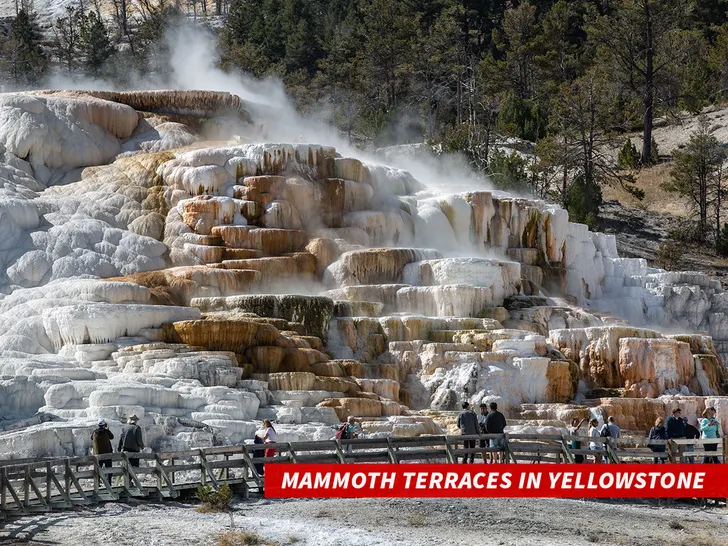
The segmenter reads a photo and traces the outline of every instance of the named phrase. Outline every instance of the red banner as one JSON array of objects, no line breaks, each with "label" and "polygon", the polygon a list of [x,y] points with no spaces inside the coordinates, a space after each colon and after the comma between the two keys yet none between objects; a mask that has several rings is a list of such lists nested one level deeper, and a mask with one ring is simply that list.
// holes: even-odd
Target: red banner
[{"label": "red banner", "polygon": [[728,498],[728,465],[712,464],[654,464],[550,465],[479,464],[465,465],[439,464],[265,464],[265,498],[377,498],[432,497],[515,497],[594,498]]}]

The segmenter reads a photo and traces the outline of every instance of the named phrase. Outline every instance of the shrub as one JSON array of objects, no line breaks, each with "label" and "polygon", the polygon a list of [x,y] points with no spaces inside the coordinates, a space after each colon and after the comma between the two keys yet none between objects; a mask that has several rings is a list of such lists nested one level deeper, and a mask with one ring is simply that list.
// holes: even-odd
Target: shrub
[{"label": "shrub", "polygon": [[724,257],[728,256],[728,223],[725,223],[722,228],[720,232],[717,236],[716,249],[719,255]]},{"label": "shrub", "polygon": [[676,227],[671,230],[671,236],[672,240],[680,243],[693,244],[697,245],[702,244],[706,241],[707,234],[699,222],[691,220],[680,220]]},{"label": "shrub", "polygon": [[679,270],[682,262],[682,245],[675,241],[669,241],[660,243],[656,255],[656,265],[661,268],[668,270]]},{"label": "shrub", "polygon": [[219,535],[218,546],[266,546],[271,544],[255,533],[251,532],[233,531],[229,531]]},{"label": "shrub", "polygon": [[528,161],[524,158],[514,151],[509,154],[501,150],[494,150],[491,155],[488,167],[489,172],[489,176],[493,184],[497,189],[515,191],[525,192],[529,191],[529,174],[527,170]]},{"label": "shrub", "polygon": [[196,497],[203,504],[197,509],[202,512],[223,512],[228,510],[230,502],[232,498],[232,491],[227,484],[223,484],[220,488],[216,490],[210,486],[206,486],[198,485],[197,490]]},{"label": "shrub", "polygon": [[425,516],[421,514],[413,514],[408,518],[408,522],[410,526],[424,526],[427,524],[427,520]]},{"label": "shrub", "polygon": [[598,185],[591,183],[586,183],[583,177],[577,177],[567,191],[566,206],[571,221],[585,224],[592,228],[596,226],[599,209],[602,203],[602,194],[601,189]]},{"label": "shrub", "polygon": [[640,155],[636,147],[628,137],[618,154],[618,167],[621,169],[636,169],[639,165]]},{"label": "shrub", "polygon": [[498,115],[497,122],[498,129],[510,135],[534,142],[546,135],[546,129],[547,116],[543,111],[536,101],[518,98],[514,93],[509,93],[504,102]]}]

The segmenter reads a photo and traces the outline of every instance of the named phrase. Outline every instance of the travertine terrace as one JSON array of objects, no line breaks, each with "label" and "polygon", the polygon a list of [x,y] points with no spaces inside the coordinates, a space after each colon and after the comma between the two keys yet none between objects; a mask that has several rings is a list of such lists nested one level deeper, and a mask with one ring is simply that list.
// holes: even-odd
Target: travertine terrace
[{"label": "travertine terrace", "polygon": [[362,418],[365,434],[415,435],[441,432],[462,400],[499,402],[514,428],[562,427],[570,417],[615,415],[623,428],[643,432],[677,402],[692,419],[707,403],[716,407],[724,427],[728,427],[727,371],[724,362],[728,354],[728,298],[718,282],[698,273],[650,269],[644,260],[618,258],[614,238],[569,222],[565,210],[542,202],[480,190],[451,195],[429,189],[406,171],[339,154],[325,144],[264,143],[257,140],[254,121],[239,98],[225,93],[189,92],[92,93],[56,91],[0,95],[0,265],[0,415],[0,457],[86,454],[93,422],[103,416],[115,431],[132,412],[141,417],[150,447],[160,450],[241,442],[251,439],[262,418],[275,420],[280,440],[331,439],[336,424],[350,414]]}]

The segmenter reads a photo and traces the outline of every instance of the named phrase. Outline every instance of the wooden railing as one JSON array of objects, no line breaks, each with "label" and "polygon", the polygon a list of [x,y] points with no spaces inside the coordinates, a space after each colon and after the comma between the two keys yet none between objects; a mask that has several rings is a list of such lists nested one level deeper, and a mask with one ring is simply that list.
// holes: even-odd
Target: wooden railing
[{"label": "wooden railing", "polygon": [[[276,463],[414,463],[423,462],[456,463],[472,457],[476,462],[486,461],[497,453],[505,463],[557,463],[594,462],[595,458],[608,463],[661,461],[666,462],[702,462],[703,457],[714,457],[725,464],[728,447],[726,439],[712,440],[649,440],[627,437],[617,439],[548,434],[506,434],[466,436],[425,436],[406,438],[377,438],[227,446],[175,452],[130,454],[118,453],[87,457],[0,461],[0,520],[11,516],[69,508],[77,505],[136,498],[160,499],[177,497],[202,485],[217,488],[224,483],[246,496],[252,491],[262,493],[264,464]],[[263,457],[265,449],[275,449],[275,457]],[[475,441],[475,448],[465,448],[465,441]],[[490,447],[490,439],[499,442],[503,447]],[[589,449],[590,441],[598,445],[596,449]]]}]

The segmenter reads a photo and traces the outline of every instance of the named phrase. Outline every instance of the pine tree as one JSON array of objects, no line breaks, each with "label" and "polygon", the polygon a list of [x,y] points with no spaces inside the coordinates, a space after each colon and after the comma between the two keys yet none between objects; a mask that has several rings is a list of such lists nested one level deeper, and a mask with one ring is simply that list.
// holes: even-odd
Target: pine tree
[{"label": "pine tree", "polygon": [[41,36],[35,20],[35,16],[21,8],[12,24],[7,41],[4,47],[6,52],[5,56],[10,77],[14,84],[20,86],[37,86],[42,80],[48,65],[48,59],[41,45]]},{"label": "pine tree", "polygon": [[101,18],[92,11],[83,19],[81,29],[81,39],[80,48],[84,57],[83,64],[86,73],[93,76],[97,76],[106,62],[116,51],[110,40],[105,26]]},{"label": "pine tree", "polygon": [[321,56],[321,50],[312,13],[306,1],[302,0],[285,0],[281,21],[286,38],[284,62],[287,71],[292,72],[302,70],[311,75],[315,72],[317,62]]},{"label": "pine tree", "polygon": [[712,208],[716,218],[716,240],[719,236],[721,204],[725,190],[723,186],[723,164],[726,159],[726,154],[715,134],[716,127],[712,127],[706,117],[700,116],[698,128],[694,132],[684,150],[673,152],[674,166],[671,172],[671,181],[661,185],[665,190],[675,192],[687,198],[690,206],[698,216],[701,238],[705,237],[709,231],[708,218]]},{"label": "pine tree", "polygon": [[599,63],[609,67],[615,80],[619,81],[623,88],[633,93],[641,104],[639,115],[642,120],[643,140],[641,155],[642,164],[647,165],[652,163],[651,143],[654,120],[661,93],[665,88],[668,73],[687,61],[696,44],[686,36],[683,26],[687,16],[687,3],[682,0],[617,0],[610,14],[597,17],[588,28],[590,40],[598,46],[600,54]]},{"label": "pine tree", "polygon": [[635,146],[629,138],[627,138],[618,155],[618,167],[621,169],[633,169],[638,168],[640,156]]}]

